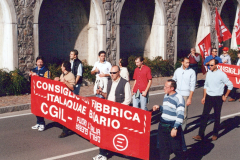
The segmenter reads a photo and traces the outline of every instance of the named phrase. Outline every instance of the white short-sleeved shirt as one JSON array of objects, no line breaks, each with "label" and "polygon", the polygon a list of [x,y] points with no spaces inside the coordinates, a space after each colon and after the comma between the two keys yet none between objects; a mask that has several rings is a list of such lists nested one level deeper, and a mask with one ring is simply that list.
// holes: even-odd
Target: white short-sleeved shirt
[{"label": "white short-sleeved shirt", "polygon": [[99,62],[101,61],[96,61],[98,62],[95,62],[94,66],[92,70],[92,71],[96,69],[97,67],[99,71],[100,72],[96,73],[96,80],[98,78],[100,73],[106,74],[110,74],[111,67],[112,67],[110,63],[106,61],[105,61],[102,63]]},{"label": "white short-sleeved shirt", "polygon": [[99,71],[97,74],[96,72],[96,81],[94,87],[94,94],[96,94],[96,89],[97,91],[98,87],[100,87],[104,90],[101,92],[105,93],[107,92],[107,88],[108,78],[110,77],[99,77],[99,74],[101,73],[106,74],[110,74],[110,71],[112,67],[110,63],[106,61],[105,61],[102,63],[99,62],[101,61],[97,61],[97,63],[96,61],[92,70],[93,72],[97,67]]}]

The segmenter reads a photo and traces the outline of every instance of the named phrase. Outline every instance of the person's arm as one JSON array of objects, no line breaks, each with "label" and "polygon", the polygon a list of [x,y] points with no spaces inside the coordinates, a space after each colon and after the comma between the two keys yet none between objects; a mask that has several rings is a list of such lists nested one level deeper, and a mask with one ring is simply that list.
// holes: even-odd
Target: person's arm
[{"label": "person's arm", "polygon": [[229,56],[228,64],[232,65],[231,64],[231,57]]},{"label": "person's arm", "polygon": [[76,83],[79,81],[82,75],[82,64],[80,63],[78,67],[76,79]]},{"label": "person's arm", "polygon": [[136,80],[134,80],[133,86],[131,90],[132,95],[134,95],[134,94],[133,90],[136,83]]},{"label": "person's arm", "polygon": [[209,60],[208,59],[210,58],[206,57],[206,59],[204,61],[204,66],[208,66],[209,64]]},{"label": "person's arm", "polygon": [[97,63],[95,63],[93,69],[92,67],[91,74],[94,75],[96,74],[94,73],[97,73],[99,71],[97,67]]},{"label": "person's arm", "polygon": [[68,82],[63,78],[61,80],[72,92],[74,89],[74,85],[73,85]]},{"label": "person's arm", "polygon": [[150,79],[149,81],[148,79],[148,84],[145,90],[146,91],[142,91],[142,96],[144,96],[144,98],[147,94],[152,83],[152,79]]},{"label": "person's arm", "polygon": [[201,101],[202,104],[205,104],[206,94],[207,89],[205,88],[204,87],[203,97]]},{"label": "person's arm", "polygon": [[181,96],[179,97],[178,97],[176,112],[176,117],[177,117],[173,127],[171,131],[171,137],[176,137],[177,133],[177,128],[178,130],[179,126],[180,128],[184,118],[184,112],[185,102],[182,96]]},{"label": "person's arm", "polygon": [[227,93],[226,91],[225,95],[222,96],[222,99],[225,103],[227,96],[228,98],[228,96],[230,92],[233,88],[233,84],[232,83],[229,79],[225,73],[221,73],[223,74],[223,80],[224,84],[226,84],[228,88]]},{"label": "person's arm", "polygon": [[177,75],[178,69],[176,69],[172,78],[174,81],[177,81]]},{"label": "person's arm", "polygon": [[123,103],[121,104],[129,105],[131,101],[131,91],[129,82],[128,81],[125,85],[124,89],[125,93],[125,98]]}]

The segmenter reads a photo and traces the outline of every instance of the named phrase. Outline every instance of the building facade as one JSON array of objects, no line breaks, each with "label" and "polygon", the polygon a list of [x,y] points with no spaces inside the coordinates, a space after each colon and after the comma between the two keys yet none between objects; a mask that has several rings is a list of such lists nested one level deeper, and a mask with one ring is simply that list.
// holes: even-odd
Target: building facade
[{"label": "building facade", "polygon": [[44,56],[47,61],[51,63],[58,62],[64,59],[68,59],[70,50],[75,49],[79,50],[79,58],[86,61],[92,66],[97,59],[99,50],[105,50],[107,53],[107,59],[113,64],[117,64],[120,57],[127,57],[131,55],[142,55],[146,57],[153,58],[160,55],[163,59],[169,59],[174,63],[177,59],[190,54],[190,48],[195,47],[199,53],[197,45],[208,33],[211,33],[212,46],[216,48],[218,43],[215,31],[215,8],[217,8],[225,24],[232,34],[232,38],[224,43],[224,45],[233,49],[237,49],[235,37],[235,28],[239,7],[240,0],[0,0],[0,68],[6,68],[10,70],[17,68],[26,73],[35,66],[35,60],[38,55]]}]

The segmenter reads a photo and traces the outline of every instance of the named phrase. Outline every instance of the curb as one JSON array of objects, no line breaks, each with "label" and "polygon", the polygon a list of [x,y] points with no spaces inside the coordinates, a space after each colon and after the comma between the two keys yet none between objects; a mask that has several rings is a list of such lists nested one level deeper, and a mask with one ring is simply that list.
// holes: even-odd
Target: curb
[{"label": "curb", "polygon": [[0,114],[6,113],[9,112],[14,112],[18,111],[27,110],[31,108],[31,103],[26,103],[28,104],[24,104],[12,106],[0,107]]},{"label": "curb", "polygon": [[[31,103],[27,103],[27,104],[16,105],[12,106],[0,107],[0,114],[2,114],[10,112],[14,112],[18,111],[27,110],[31,109]],[[158,85],[160,86],[156,86],[150,87],[149,91],[154,91],[161,90],[165,87],[162,85]],[[91,97],[96,95],[86,95],[88,96],[84,96],[87,97]]]}]

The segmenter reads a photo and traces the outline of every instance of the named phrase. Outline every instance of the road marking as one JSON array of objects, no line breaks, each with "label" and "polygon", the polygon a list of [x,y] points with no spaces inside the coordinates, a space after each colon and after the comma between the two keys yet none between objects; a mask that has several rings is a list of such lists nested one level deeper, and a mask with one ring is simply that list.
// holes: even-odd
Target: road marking
[{"label": "road marking", "polygon": [[0,119],[3,119],[16,117],[28,115],[33,114],[31,113],[28,113],[24,114],[14,115],[10,116],[0,117]]},{"label": "road marking", "polygon": [[66,154],[53,157],[45,159],[41,159],[44,160],[53,160],[67,157],[72,156],[79,154],[80,154],[92,151],[97,150],[100,148],[98,147],[94,147],[92,148],[91,148],[79,151]]},{"label": "road marking", "polygon": [[149,96],[157,95],[161,94],[165,94],[165,92],[159,92],[161,93],[157,93],[149,94]]},{"label": "road marking", "polygon": [[[232,114],[229,115],[223,116],[219,119],[224,119],[235,116],[240,114],[240,112]],[[188,128],[191,128],[195,126],[200,124],[201,123],[198,123],[188,126]],[[208,122],[212,122],[215,120],[213,119],[209,120],[208,121]]]}]

